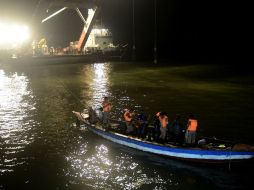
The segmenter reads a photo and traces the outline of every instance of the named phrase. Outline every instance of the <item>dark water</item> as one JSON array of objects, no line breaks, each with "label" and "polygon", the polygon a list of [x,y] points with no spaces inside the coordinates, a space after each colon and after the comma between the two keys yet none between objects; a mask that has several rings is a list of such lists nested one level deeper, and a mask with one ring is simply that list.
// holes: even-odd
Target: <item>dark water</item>
[{"label": "dark water", "polygon": [[177,113],[182,115],[182,123],[185,123],[187,114],[192,113],[198,116],[200,124],[199,134],[205,136],[213,136],[253,144],[253,119],[254,87],[252,72],[248,71],[241,71],[236,68],[214,65],[208,65],[154,66],[149,63],[97,63],[91,64],[32,65],[15,67],[0,66],[0,189],[160,189],[242,189],[249,188],[252,184],[250,172],[254,171],[252,167],[246,166],[236,167],[232,166],[232,172],[228,171],[227,166],[210,167],[206,165],[195,165],[141,152],[112,143],[99,137],[88,131],[81,132],[71,126],[75,119],[71,112],[73,110],[80,111],[90,105],[99,106],[103,96],[109,96],[114,106],[112,112],[114,118],[120,118],[124,107],[133,107],[138,111],[144,110],[150,116],[160,110],[167,110],[171,122]]}]

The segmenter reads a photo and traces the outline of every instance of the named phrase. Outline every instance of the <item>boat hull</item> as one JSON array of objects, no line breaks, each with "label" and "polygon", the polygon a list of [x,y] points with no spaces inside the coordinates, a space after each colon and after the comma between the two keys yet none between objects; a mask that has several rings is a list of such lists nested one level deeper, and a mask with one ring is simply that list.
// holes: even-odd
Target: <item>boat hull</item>
[{"label": "boat hull", "polygon": [[113,142],[143,151],[174,158],[184,160],[189,160],[197,162],[218,163],[248,160],[254,158],[254,152],[235,151],[227,150],[206,150],[198,148],[194,148],[174,147],[161,145],[157,143],[153,143],[146,141],[142,141],[139,139],[112,132],[108,132],[103,129],[99,127],[94,127],[90,125],[87,125],[88,129],[100,136]]},{"label": "boat hull", "polygon": [[121,61],[126,60],[120,56],[114,55],[116,56],[106,55],[88,54],[86,55],[52,55],[44,56],[30,57],[32,56],[21,57],[15,58],[15,59],[7,57],[1,60],[0,59],[0,64],[1,62],[6,65],[26,65],[51,64],[49,65],[56,64],[75,63],[89,63],[100,62],[117,61]]}]

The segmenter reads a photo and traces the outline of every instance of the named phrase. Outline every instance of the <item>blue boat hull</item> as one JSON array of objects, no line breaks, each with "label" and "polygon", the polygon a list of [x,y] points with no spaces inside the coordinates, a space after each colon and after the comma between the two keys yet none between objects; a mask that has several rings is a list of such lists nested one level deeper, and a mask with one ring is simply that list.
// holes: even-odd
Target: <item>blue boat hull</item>
[{"label": "blue boat hull", "polygon": [[146,141],[142,141],[139,139],[112,132],[108,132],[100,127],[90,126],[92,125],[87,125],[88,129],[100,136],[113,142],[133,148],[147,152],[179,159],[188,160],[199,162],[222,162],[237,161],[248,160],[254,158],[254,152],[243,151],[221,150],[207,150],[199,148],[186,148],[182,147],[166,146]]}]

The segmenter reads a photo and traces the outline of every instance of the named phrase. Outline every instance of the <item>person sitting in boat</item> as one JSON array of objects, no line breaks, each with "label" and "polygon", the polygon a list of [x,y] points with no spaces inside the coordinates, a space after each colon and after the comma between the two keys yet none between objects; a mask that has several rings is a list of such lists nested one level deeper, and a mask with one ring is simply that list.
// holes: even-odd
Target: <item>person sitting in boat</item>
[{"label": "person sitting in boat", "polygon": [[103,116],[103,109],[104,108],[100,107],[96,110],[96,114],[100,122],[101,120],[102,122]]},{"label": "person sitting in boat", "polygon": [[183,136],[182,129],[180,123],[180,115],[177,115],[173,122],[173,141],[176,143],[182,143]]},{"label": "person sitting in boat", "polygon": [[168,129],[167,130],[168,126],[168,116],[166,112],[161,112],[159,116],[160,126],[160,135],[159,137],[160,141],[164,143],[166,138],[167,131]]},{"label": "person sitting in boat", "polygon": [[104,97],[104,99],[102,103],[102,110],[103,108],[102,117],[102,121],[103,127],[108,128],[109,126],[110,111],[112,108],[112,104],[109,102],[108,97]]},{"label": "person sitting in boat", "polygon": [[139,114],[137,118],[137,134],[139,138],[145,138],[146,134],[146,129],[148,124],[148,120],[147,117],[144,112],[143,112]]},{"label": "person sitting in boat", "polygon": [[94,109],[90,106],[88,109],[89,121],[92,125],[93,124],[97,122],[96,113]]},{"label": "person sitting in boat", "polygon": [[124,118],[124,120],[126,124],[127,130],[126,128],[126,133],[129,134],[133,134],[134,132],[133,124],[132,123],[134,115],[133,110],[134,109],[126,109],[123,111],[125,111],[123,116]]},{"label": "person sitting in boat", "polygon": [[185,133],[185,143],[189,145],[191,145],[195,144],[196,140],[196,133],[198,125],[198,121],[197,120],[193,114],[190,114],[187,125],[187,129]]}]

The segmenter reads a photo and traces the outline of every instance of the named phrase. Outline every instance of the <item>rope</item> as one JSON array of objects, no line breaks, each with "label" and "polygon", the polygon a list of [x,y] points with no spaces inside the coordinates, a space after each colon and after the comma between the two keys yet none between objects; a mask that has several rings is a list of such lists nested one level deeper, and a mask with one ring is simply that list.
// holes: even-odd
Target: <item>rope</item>
[{"label": "rope", "polygon": [[65,91],[73,96],[81,105],[85,107],[86,106],[82,103],[81,99],[80,99],[73,93],[67,88],[69,87],[66,87],[64,83],[59,79],[56,79],[59,84],[63,87]]}]

